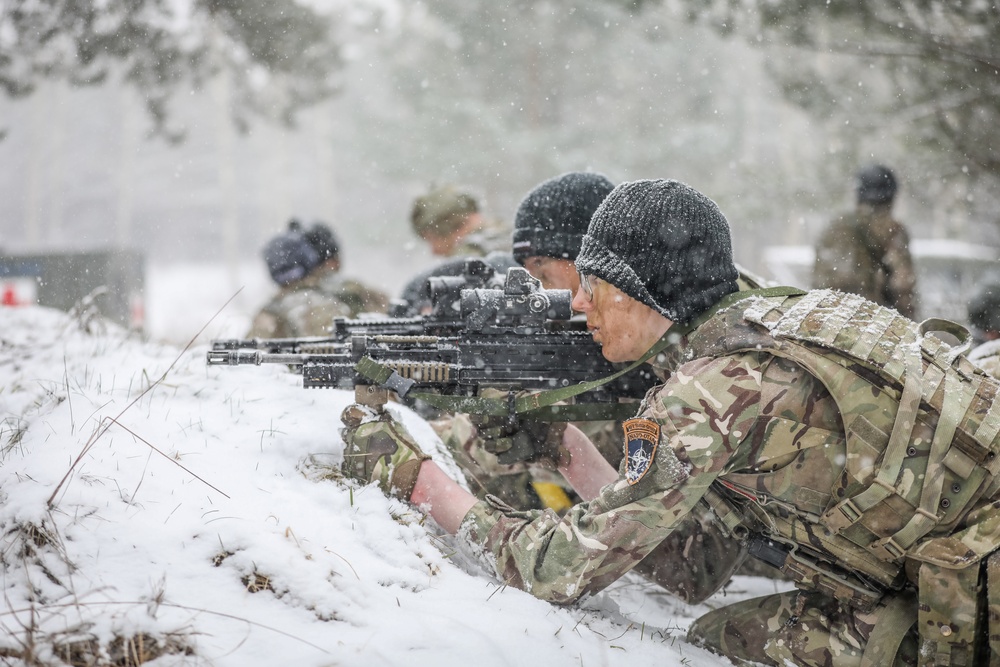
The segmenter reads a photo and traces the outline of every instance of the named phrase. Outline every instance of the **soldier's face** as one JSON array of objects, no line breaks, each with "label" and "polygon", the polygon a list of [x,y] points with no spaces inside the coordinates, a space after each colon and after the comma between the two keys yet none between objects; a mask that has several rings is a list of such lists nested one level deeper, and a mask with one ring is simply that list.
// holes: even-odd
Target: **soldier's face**
[{"label": "soldier's face", "polygon": [[586,314],[588,327],[595,341],[602,346],[602,352],[606,359],[613,362],[633,361],[640,358],[672,326],[672,321],[608,283],[593,276],[582,276],[580,287],[577,291],[572,304],[573,309]]},{"label": "soldier's face", "polygon": [[572,260],[538,256],[532,256],[525,260],[524,267],[531,275],[541,281],[543,289],[568,289],[575,293],[579,287],[579,275]]}]

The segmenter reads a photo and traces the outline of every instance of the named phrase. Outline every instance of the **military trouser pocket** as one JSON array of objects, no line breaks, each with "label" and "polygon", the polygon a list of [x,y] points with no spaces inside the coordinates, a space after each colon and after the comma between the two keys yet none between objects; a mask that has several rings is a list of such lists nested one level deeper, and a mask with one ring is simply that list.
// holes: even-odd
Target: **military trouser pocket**
[{"label": "military trouser pocket", "polygon": [[[977,644],[981,651],[986,649],[984,640],[987,629],[985,624],[986,598],[982,581],[983,561],[978,560],[962,568],[947,568],[931,562],[920,562],[918,580],[918,621],[920,666],[945,665],[960,667],[984,664],[976,659]],[[1000,581],[995,581],[995,587]]]}]

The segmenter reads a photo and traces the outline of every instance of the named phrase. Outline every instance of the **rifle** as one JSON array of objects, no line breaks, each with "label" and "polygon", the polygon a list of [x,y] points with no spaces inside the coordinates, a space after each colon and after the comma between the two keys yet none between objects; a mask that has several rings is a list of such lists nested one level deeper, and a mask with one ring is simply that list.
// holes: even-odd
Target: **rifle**
[{"label": "rifle", "polygon": [[[492,287],[483,279],[480,287],[466,287],[483,278],[475,259],[465,277],[431,278],[435,312],[418,318],[335,319],[331,336],[291,339],[215,340],[207,357],[208,365],[258,365],[264,363],[286,364],[302,374],[304,388],[354,388],[363,402],[384,402],[389,389],[405,400],[417,399],[452,412],[505,415],[530,413],[531,418],[563,421],[623,418],[634,414],[634,405],[617,403],[617,398],[640,398],[658,381],[648,369],[634,369],[578,394],[575,402],[597,404],[574,410],[575,406],[551,405],[561,398],[547,390],[564,388],[567,393],[577,393],[573,385],[615,374],[619,369],[606,360],[582,321],[572,319],[570,290],[547,290],[523,268],[510,268],[502,287]],[[480,390],[488,387],[508,392],[507,400],[478,397]],[[549,397],[539,401],[540,394],[516,397],[522,390],[543,391]]]}]

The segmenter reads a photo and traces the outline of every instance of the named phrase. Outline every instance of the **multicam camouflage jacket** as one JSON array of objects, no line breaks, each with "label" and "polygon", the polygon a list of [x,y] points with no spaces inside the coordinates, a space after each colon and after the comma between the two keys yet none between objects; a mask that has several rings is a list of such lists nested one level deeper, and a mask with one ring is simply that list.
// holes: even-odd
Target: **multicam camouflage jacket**
[{"label": "multicam camouflage jacket", "polygon": [[519,512],[490,499],[471,508],[462,529],[491,555],[502,580],[553,602],[568,603],[608,585],[643,559],[705,501],[736,539],[763,535],[783,553],[784,568],[797,584],[859,609],[870,608],[898,590],[917,589],[924,626],[942,627],[945,648],[972,642],[973,624],[953,628],[946,619],[963,618],[976,601],[967,573],[1000,545],[998,457],[1000,450],[1000,385],[907,318],[853,295],[824,290],[793,297],[749,297],[714,315],[678,343],[683,364],[644,403],[638,418],[625,423],[626,454],[619,480],[560,517],[548,512]]},{"label": "multicam camouflage jacket", "polygon": [[354,317],[363,312],[385,312],[389,301],[386,295],[355,281],[343,278],[334,270],[318,268],[301,280],[284,287],[264,306],[254,319],[247,337],[252,338],[280,338],[324,335],[329,333],[334,317]]},{"label": "multicam camouflage jacket", "polygon": [[889,207],[862,206],[855,212],[843,215],[830,223],[817,242],[812,283],[814,288],[829,288],[860,295],[876,303],[894,308],[907,317],[914,318],[917,307],[916,275],[909,247],[909,238],[904,226],[892,218]]}]

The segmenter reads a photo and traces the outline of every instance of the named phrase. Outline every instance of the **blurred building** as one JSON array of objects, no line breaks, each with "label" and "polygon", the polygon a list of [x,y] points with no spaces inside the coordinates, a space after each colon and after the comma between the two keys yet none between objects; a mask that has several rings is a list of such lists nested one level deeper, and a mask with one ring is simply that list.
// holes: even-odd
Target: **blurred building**
[{"label": "blurred building", "polygon": [[79,305],[95,309],[99,314],[124,327],[143,331],[145,323],[144,294],[145,257],[140,251],[129,249],[110,249],[108,250],[51,252],[16,254],[0,254],[0,307],[13,307],[36,304],[68,311]]}]

